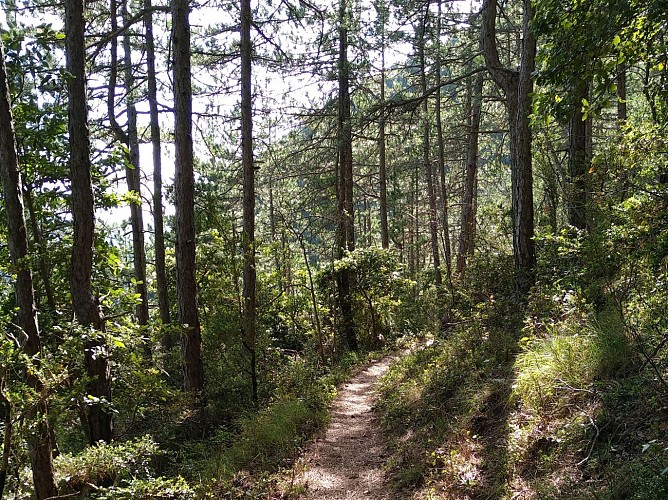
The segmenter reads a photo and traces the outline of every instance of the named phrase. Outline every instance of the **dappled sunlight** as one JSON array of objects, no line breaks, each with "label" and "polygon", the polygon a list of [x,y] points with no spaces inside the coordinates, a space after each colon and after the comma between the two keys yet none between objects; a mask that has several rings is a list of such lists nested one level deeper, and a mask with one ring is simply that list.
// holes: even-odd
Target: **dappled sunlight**
[{"label": "dappled sunlight", "polygon": [[387,489],[383,467],[387,456],[387,452],[372,411],[374,394],[373,385],[378,378],[387,371],[390,362],[387,358],[372,365],[340,389],[339,395],[332,409],[331,422],[324,435],[312,443],[306,453],[306,470],[301,479],[306,485],[310,499],[389,499],[393,497]]}]

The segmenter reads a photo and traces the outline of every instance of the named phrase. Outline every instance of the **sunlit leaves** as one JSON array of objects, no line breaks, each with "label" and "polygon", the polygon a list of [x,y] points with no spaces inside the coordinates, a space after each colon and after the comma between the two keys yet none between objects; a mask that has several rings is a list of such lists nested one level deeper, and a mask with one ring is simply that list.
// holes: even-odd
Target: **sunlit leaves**
[{"label": "sunlit leaves", "polygon": [[[578,89],[585,84],[590,85],[589,113],[596,113],[608,106],[617,89],[613,84],[621,64],[649,63],[654,73],[661,73],[663,69],[661,54],[665,52],[664,34],[666,29],[666,18],[664,2],[650,2],[646,0],[616,0],[612,2],[595,0],[584,0],[571,3],[565,10],[561,1],[543,0],[536,3],[536,17],[533,28],[539,38],[539,52],[537,62],[537,78],[540,88],[537,98],[537,109],[541,115],[552,114],[561,118],[570,117],[578,105]],[[663,91],[655,83],[661,75],[649,73],[646,93],[656,108],[661,108],[660,97]],[[559,95],[561,99],[544,98],[541,94]],[[659,119],[661,110],[657,109],[653,114]]]}]

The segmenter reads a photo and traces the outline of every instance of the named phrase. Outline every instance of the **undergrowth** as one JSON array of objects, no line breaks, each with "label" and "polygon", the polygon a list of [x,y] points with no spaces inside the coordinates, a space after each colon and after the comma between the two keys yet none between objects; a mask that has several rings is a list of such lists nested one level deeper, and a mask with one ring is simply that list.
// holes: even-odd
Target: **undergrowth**
[{"label": "undergrowth", "polygon": [[[175,437],[161,444],[149,436],[86,448],[81,454],[61,454],[55,462],[61,494],[81,493],[85,498],[108,499],[140,499],[163,498],[177,499],[206,498],[268,498],[274,495],[284,498],[298,495],[302,486],[291,481],[291,474],[280,471],[290,469],[300,450],[300,445],[328,421],[328,406],[337,393],[336,387],[348,377],[361,364],[382,354],[376,352],[367,354],[348,354],[333,367],[324,370],[308,359],[295,355],[274,373],[277,390],[265,408],[258,412],[248,412],[216,428],[210,421],[205,425],[212,429],[199,439],[188,439],[176,444]],[[178,424],[173,421],[176,430],[163,430],[162,437],[179,435]]]},{"label": "undergrowth", "polygon": [[668,498],[668,395],[665,384],[665,353],[650,346],[662,345],[643,324],[631,322],[628,310],[597,292],[598,303],[593,305],[587,292],[564,288],[563,283],[547,282],[535,286],[528,304],[513,300],[512,286],[506,288],[500,265],[496,273],[487,271],[471,277],[470,293],[457,296],[451,329],[427,342],[422,348],[397,362],[384,379],[378,410],[385,429],[392,442],[391,476],[399,498],[655,499]]}]

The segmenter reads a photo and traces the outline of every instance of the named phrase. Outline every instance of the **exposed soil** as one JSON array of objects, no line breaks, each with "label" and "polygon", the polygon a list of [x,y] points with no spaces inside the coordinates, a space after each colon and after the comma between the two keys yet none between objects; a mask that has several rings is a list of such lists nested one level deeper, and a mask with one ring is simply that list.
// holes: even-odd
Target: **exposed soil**
[{"label": "exposed soil", "polygon": [[374,363],[362,371],[341,388],[331,410],[331,421],[325,433],[312,442],[306,449],[303,460],[305,467],[301,481],[306,484],[308,499],[355,499],[389,500],[395,497],[386,482],[383,466],[388,455],[376,418],[372,410],[376,395],[374,386],[380,376],[386,372],[395,357],[389,356]]}]

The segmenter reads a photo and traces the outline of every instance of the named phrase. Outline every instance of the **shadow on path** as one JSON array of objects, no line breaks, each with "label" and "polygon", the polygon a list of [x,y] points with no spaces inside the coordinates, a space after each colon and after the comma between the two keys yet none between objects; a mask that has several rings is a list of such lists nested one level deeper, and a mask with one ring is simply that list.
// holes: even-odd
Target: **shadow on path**
[{"label": "shadow on path", "polygon": [[331,421],[325,433],[309,445],[304,455],[305,471],[300,481],[306,484],[308,499],[351,499],[389,500],[395,497],[386,482],[383,466],[388,455],[377,420],[372,410],[376,395],[373,387],[380,377],[388,371],[394,357],[388,356],[366,368],[341,388],[331,410]]}]

